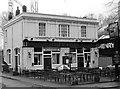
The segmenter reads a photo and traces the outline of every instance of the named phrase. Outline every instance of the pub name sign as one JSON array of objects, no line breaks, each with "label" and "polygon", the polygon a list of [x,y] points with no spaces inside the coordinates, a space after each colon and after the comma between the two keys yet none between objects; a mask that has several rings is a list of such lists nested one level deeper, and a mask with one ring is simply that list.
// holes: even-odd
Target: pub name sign
[{"label": "pub name sign", "polygon": [[113,48],[114,48],[114,43],[102,43],[104,44],[99,44],[101,45],[97,48],[102,49],[109,49],[110,47],[110,49]]}]

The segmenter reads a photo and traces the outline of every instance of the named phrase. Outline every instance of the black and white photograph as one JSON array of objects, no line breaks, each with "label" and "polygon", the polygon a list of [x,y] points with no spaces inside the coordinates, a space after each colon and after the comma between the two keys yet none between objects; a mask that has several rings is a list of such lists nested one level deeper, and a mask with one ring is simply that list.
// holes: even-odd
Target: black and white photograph
[{"label": "black and white photograph", "polygon": [[47,89],[64,89],[68,88],[75,89],[75,88],[82,89],[120,89],[120,0],[1,0],[0,5],[0,66],[0,89],[18,89],[16,88],[24,89]]}]

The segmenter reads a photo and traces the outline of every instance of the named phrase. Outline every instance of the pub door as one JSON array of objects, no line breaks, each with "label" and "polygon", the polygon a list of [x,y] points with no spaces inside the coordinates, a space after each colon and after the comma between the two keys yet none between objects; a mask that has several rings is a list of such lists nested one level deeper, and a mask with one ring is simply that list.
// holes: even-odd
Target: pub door
[{"label": "pub door", "polygon": [[77,62],[78,66],[77,64],[78,67],[78,71],[81,67],[84,67],[84,57],[82,56],[78,56],[77,58],[78,64]]},{"label": "pub door", "polygon": [[52,68],[51,55],[44,55],[44,70],[51,70]]}]

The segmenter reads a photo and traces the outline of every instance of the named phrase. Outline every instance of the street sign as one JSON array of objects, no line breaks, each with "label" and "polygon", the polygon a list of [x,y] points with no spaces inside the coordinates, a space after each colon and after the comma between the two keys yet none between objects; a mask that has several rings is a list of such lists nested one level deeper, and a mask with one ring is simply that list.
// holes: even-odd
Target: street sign
[{"label": "street sign", "polygon": [[120,65],[120,55],[119,54],[115,54],[112,60],[113,60],[113,65],[117,64]]}]

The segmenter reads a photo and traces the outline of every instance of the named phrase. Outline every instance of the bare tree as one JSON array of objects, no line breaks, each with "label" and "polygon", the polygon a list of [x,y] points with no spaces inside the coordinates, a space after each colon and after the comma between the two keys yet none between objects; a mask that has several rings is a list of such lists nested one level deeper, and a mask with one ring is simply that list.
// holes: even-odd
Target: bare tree
[{"label": "bare tree", "polygon": [[113,22],[118,21],[118,0],[112,0],[104,5],[107,7],[108,7],[109,10],[107,12],[110,14],[107,16],[106,17],[101,14],[99,14],[98,19],[99,23],[99,27],[102,27],[108,25],[108,24]]},{"label": "bare tree", "polygon": [[3,12],[0,17],[0,26],[2,26],[7,23],[8,19],[8,13],[7,12]]},{"label": "bare tree", "polygon": [[7,12],[3,12],[0,16],[0,29],[1,27],[0,35],[3,36],[3,28],[2,30],[3,25],[7,23],[8,21],[8,17],[7,19],[8,15]]}]

